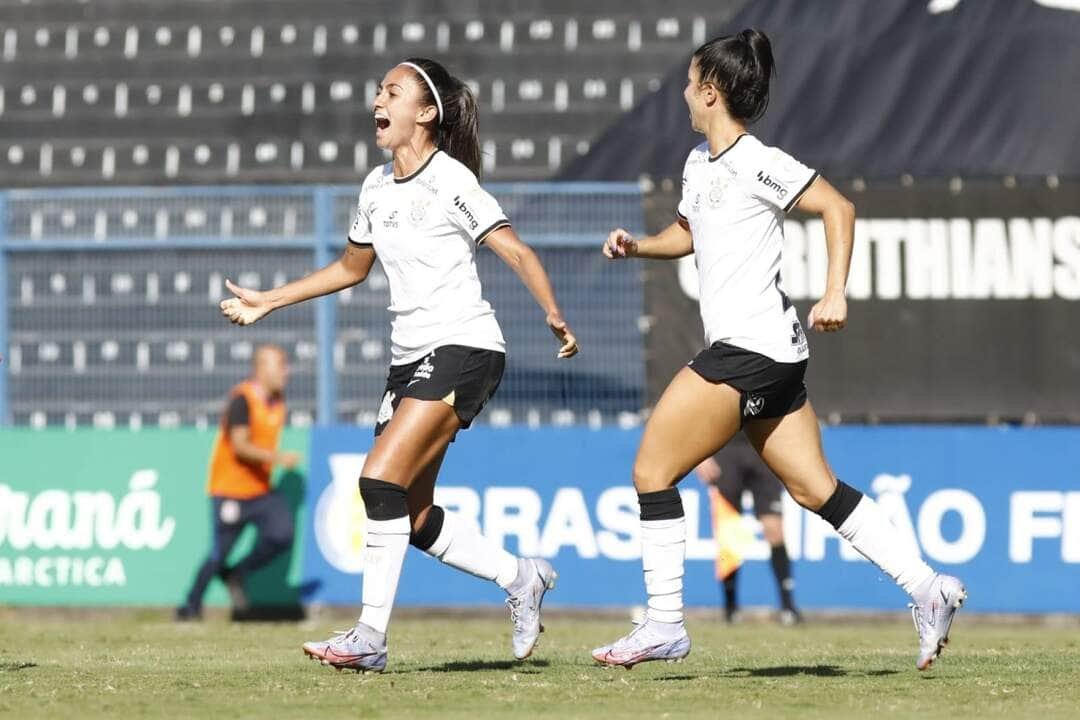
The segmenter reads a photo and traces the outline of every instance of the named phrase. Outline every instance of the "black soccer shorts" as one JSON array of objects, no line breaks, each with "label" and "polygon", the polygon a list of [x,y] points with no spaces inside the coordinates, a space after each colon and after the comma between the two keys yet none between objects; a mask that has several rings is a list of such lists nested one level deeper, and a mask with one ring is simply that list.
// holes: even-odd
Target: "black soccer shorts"
[{"label": "black soccer shorts", "polygon": [[727,384],[740,391],[740,410],[743,424],[750,419],[780,417],[793,413],[806,403],[807,397],[804,379],[807,364],[806,360],[795,363],[780,363],[764,355],[723,342],[716,342],[701,352],[689,363],[689,367],[709,382]]},{"label": "black soccer shorts", "polygon": [[493,396],[501,381],[505,367],[505,353],[459,345],[448,345],[437,348],[422,359],[405,365],[391,365],[375,427],[376,437],[382,433],[403,398],[446,402],[454,408],[463,428],[468,428],[487,402]]}]

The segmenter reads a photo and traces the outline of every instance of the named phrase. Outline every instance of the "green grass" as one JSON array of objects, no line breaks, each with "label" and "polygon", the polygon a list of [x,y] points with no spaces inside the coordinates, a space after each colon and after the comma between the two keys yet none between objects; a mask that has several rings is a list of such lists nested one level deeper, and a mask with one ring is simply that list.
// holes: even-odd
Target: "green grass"
[{"label": "green grass", "polygon": [[163,611],[61,613],[0,609],[0,717],[140,717],[471,718],[717,718],[1035,718],[1080,717],[1080,634],[1076,628],[987,624],[970,615],[958,618],[949,651],[928,674],[914,670],[915,639],[910,623],[900,619],[843,625],[810,623],[794,630],[760,623],[728,628],[708,617],[692,621],[694,650],[685,664],[643,664],[631,671],[595,668],[587,650],[628,630],[627,622],[553,615],[534,658],[518,664],[509,660],[508,621],[496,616],[399,617],[392,628],[390,665],[383,676],[339,673],[305,659],[298,645],[349,623],[348,616],[323,617],[300,624],[230,624],[219,618],[192,625],[174,625]]}]

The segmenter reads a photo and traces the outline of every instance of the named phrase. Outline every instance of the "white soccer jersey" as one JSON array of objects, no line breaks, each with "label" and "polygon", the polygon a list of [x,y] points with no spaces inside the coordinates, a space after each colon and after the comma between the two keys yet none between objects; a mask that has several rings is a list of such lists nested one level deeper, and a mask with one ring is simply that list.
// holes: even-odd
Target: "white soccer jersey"
[{"label": "white soccer jersey", "polygon": [[685,163],[678,214],[690,225],[700,286],[700,310],[707,344],[722,341],[769,357],[778,362],[797,362],[809,357],[808,347],[796,311],[784,293],[780,274],[784,217],[818,175],[779,149],[766,146],[746,133],[718,155],[711,158],[707,142],[693,149]]},{"label": "white soccer jersey", "polygon": [[373,169],[365,179],[360,192],[356,218],[347,236],[351,244],[373,246],[389,280],[392,321],[392,365],[403,365],[421,359],[438,346],[456,344],[504,352],[505,342],[491,305],[484,300],[475,262],[475,249],[491,231],[510,224],[497,201],[484,190],[468,168],[442,151],[436,151],[418,170],[404,178],[394,178],[392,162]]}]

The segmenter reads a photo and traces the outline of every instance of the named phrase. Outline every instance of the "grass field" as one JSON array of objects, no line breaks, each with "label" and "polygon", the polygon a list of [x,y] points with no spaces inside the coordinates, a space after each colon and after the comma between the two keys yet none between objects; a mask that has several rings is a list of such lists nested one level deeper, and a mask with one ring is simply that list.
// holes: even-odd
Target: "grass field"
[{"label": "grass field", "polygon": [[1080,632],[1075,622],[1059,628],[990,624],[962,614],[953,629],[953,644],[931,672],[921,674],[914,670],[915,638],[910,622],[899,618],[850,624],[810,623],[792,630],[761,623],[729,628],[704,617],[691,622],[694,650],[683,664],[646,664],[629,671],[594,667],[587,650],[628,630],[627,621],[549,615],[543,642],[532,659],[519,663],[509,660],[509,623],[498,615],[422,617],[402,614],[392,627],[390,664],[383,676],[339,673],[305,659],[298,645],[349,623],[349,616],[325,616],[298,624],[230,624],[221,618],[190,625],[173,624],[164,611],[62,613],[0,609],[0,716],[31,718],[57,717],[466,718],[606,718],[630,715],[640,718],[1029,718],[1080,717]]}]

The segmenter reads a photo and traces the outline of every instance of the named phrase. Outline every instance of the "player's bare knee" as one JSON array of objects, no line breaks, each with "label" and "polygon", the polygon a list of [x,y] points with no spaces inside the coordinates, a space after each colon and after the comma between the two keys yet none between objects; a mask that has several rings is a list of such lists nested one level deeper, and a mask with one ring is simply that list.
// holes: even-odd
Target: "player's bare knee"
[{"label": "player's bare knee", "polygon": [[676,478],[670,473],[664,472],[662,468],[646,466],[640,463],[635,463],[632,475],[635,489],[640,493],[654,492],[668,489],[676,484]]},{"label": "player's bare knee", "polygon": [[812,511],[816,511],[820,509],[830,497],[835,488],[835,480],[831,485],[819,484],[795,487],[789,485],[788,490],[794,500],[802,507]]}]

